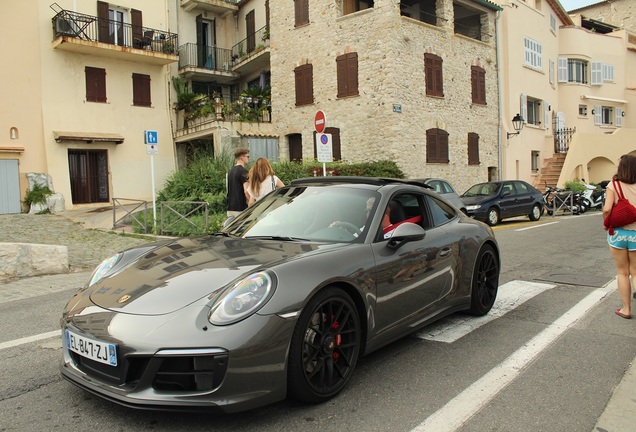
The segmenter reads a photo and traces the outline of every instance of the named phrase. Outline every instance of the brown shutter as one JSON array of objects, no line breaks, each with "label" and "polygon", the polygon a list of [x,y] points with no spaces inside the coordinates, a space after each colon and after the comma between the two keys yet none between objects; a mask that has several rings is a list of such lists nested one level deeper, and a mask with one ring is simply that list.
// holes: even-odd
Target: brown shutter
[{"label": "brown shutter", "polygon": [[246,40],[247,50],[248,53],[253,52],[256,46],[255,29],[255,15],[254,10],[247,13],[245,18],[246,24],[247,42]]},{"label": "brown shutter", "polygon": [[442,70],[443,62],[441,58],[436,56],[433,63],[434,71],[434,78],[435,82],[434,84],[435,90],[434,88],[435,95],[439,96],[443,96],[443,79]]},{"label": "brown shutter", "polygon": [[430,54],[425,54],[424,63],[425,76],[425,80],[426,94],[429,95],[433,95],[433,88],[434,84],[433,77],[433,62]]},{"label": "brown shutter", "polygon": [[357,52],[348,54],[347,71],[347,94],[350,96],[359,94],[358,87],[358,56]]},{"label": "brown shutter", "polygon": [[475,66],[471,66],[471,86],[472,102],[474,103],[478,103],[479,98],[478,79],[478,74],[476,69]]},{"label": "brown shutter", "polygon": [[449,163],[448,138],[448,134],[446,131],[435,128],[426,131],[426,146],[427,152],[426,159],[427,163]]},{"label": "brown shutter", "polygon": [[131,18],[132,32],[133,42],[137,41],[141,41],[143,34],[143,27],[142,12],[135,9],[131,9]]},{"label": "brown shutter", "polygon": [[309,104],[313,104],[313,67],[310,63],[296,67],[295,72],[296,106]]},{"label": "brown shutter", "polygon": [[150,77],[149,75],[139,74],[133,73],[132,77],[133,81],[133,105],[138,106],[151,107]]},{"label": "brown shutter", "polygon": [[346,96],[347,91],[346,74],[347,69],[346,58],[344,54],[336,58],[337,66],[337,97],[341,97]]},{"label": "brown shutter", "polygon": [[475,66],[471,66],[471,76],[472,98],[473,103],[480,104],[486,104],[485,91],[485,71],[483,68]]},{"label": "brown shutter", "polygon": [[471,132],[468,135],[468,165],[480,165],[479,156],[479,135],[475,133]]},{"label": "brown shutter", "polygon": [[105,69],[89,67],[87,66],[85,69],[86,93],[86,101],[91,102],[107,102],[106,95],[106,85],[105,78],[106,74]]},{"label": "brown shutter", "polygon": [[296,27],[310,23],[309,22],[308,0],[294,0],[295,10],[295,25]]},{"label": "brown shutter", "polygon": [[334,162],[342,159],[341,151],[340,130],[341,129],[332,127],[325,128],[325,133],[332,135],[332,154]]},{"label": "brown shutter", "polygon": [[98,30],[98,41],[105,43],[114,43],[114,39],[111,39],[109,32],[109,5],[107,2],[97,1]]}]

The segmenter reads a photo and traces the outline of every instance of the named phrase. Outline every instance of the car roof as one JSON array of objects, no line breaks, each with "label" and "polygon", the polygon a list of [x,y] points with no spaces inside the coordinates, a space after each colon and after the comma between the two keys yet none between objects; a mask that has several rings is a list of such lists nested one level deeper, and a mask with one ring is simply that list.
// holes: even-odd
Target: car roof
[{"label": "car roof", "polygon": [[390,178],[372,177],[350,176],[329,176],[325,177],[312,177],[297,179],[291,181],[291,186],[312,185],[347,184],[362,184],[379,186],[383,186],[393,184],[402,184],[420,186],[428,189],[432,189],[431,186],[425,184],[420,181],[412,180]]}]

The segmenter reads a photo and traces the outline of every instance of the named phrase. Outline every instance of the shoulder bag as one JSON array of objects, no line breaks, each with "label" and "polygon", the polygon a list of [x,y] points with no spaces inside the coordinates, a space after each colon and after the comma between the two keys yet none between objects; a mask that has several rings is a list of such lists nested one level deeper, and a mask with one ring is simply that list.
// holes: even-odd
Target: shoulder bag
[{"label": "shoulder bag", "polygon": [[610,235],[614,234],[613,228],[619,228],[634,222],[636,222],[636,208],[625,198],[619,181],[617,182],[613,180],[612,183],[619,199],[613,206],[610,213],[604,221],[604,225]]}]

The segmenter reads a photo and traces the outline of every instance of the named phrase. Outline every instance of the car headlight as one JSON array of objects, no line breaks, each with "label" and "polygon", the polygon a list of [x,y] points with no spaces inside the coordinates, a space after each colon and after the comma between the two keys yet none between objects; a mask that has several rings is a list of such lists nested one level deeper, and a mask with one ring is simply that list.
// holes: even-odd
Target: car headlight
[{"label": "car headlight", "polygon": [[467,211],[472,211],[477,210],[482,207],[480,206],[482,205],[470,205],[466,206],[466,208]]},{"label": "car headlight", "polygon": [[109,258],[105,259],[93,272],[90,279],[88,286],[92,286],[94,284],[98,282],[110,273],[113,268],[119,261],[123,255],[122,253],[117,253],[119,254],[114,255]]},{"label": "car headlight", "polygon": [[264,305],[273,293],[274,289],[272,278],[267,272],[260,272],[251,275],[237,283],[232,287],[224,292],[215,302],[212,307],[209,316],[210,323],[217,325],[226,325],[234,323],[243,319],[254,313]]}]

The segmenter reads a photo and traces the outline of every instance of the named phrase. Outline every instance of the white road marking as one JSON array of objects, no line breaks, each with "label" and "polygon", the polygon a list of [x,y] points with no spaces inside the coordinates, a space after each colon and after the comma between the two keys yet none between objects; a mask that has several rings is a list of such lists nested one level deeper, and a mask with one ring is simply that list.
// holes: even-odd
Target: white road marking
[{"label": "white road marking", "polygon": [[465,315],[453,315],[427,327],[422,331],[415,334],[415,336],[422,339],[440,342],[452,343],[474,330],[493,320],[502,316],[542,292],[555,287],[555,285],[549,284],[520,281],[511,281],[499,287],[497,298],[494,305],[489,314],[481,317],[477,317]]},{"label": "white road marking", "polygon": [[531,362],[605,297],[617,288],[616,278],[604,288],[596,289],[555,321],[544,330],[525,344],[500,364],[470,386],[415,428],[410,432],[453,432],[460,428],[465,422],[478,412],[519,375],[524,369]]},{"label": "white road marking", "polygon": [[559,221],[553,221],[555,222],[544,223],[537,225],[532,226],[523,228],[520,228],[513,231],[519,232],[517,231],[523,231],[536,228],[542,227],[550,225],[559,223]]},{"label": "white road marking", "polygon": [[0,350],[6,349],[25,344],[55,337],[61,337],[61,330],[53,331],[32,336],[22,338],[0,343]]}]

